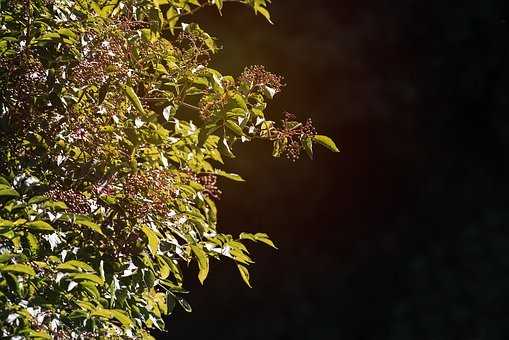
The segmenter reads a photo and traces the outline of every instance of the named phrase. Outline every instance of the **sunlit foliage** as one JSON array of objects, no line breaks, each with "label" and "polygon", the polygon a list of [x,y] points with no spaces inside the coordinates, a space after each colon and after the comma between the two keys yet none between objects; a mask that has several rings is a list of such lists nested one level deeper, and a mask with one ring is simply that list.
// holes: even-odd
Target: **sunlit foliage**
[{"label": "sunlit foliage", "polygon": [[303,149],[312,158],[314,141],[337,152],[331,138],[316,134],[310,119],[301,124],[289,113],[279,125],[266,118],[266,102],[283,89],[283,79],[259,66],[248,67],[237,77],[223,75],[207,65],[218,49],[215,40],[190,19],[197,10],[211,5],[220,10],[225,2],[241,3],[270,20],[266,0],[116,0],[101,2],[86,0],[0,0],[0,199],[0,337],[64,339],[108,337],[131,338],[150,338],[149,329],[165,329],[163,318],[178,305],[189,312],[181,266],[196,261],[199,280],[203,283],[208,275],[210,259],[230,258],[238,268],[242,279],[250,286],[248,266],[253,262],[244,243],[250,241],[274,245],[267,235],[244,233],[237,237],[218,232],[215,200],[220,198],[217,175],[241,182],[240,176],[223,169],[223,157],[234,157],[235,143],[259,140],[273,143],[274,155],[296,160]]}]

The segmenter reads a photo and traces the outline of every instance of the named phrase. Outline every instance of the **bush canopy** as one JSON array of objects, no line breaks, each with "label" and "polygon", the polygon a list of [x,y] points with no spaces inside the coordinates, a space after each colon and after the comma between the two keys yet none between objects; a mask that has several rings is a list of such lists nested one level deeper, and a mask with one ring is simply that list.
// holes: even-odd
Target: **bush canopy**
[{"label": "bush canopy", "polygon": [[188,312],[192,310],[186,299],[182,266],[196,261],[200,283],[206,280],[211,259],[229,258],[237,266],[243,280],[250,286],[248,267],[252,262],[245,242],[257,242],[276,247],[265,233],[243,233],[236,237],[218,232],[216,202],[221,193],[217,185],[217,176],[240,182],[243,178],[224,169],[223,158],[233,158],[235,144],[258,140],[273,143],[273,155],[296,160],[303,150],[312,158],[314,142],[338,152],[332,139],[316,133],[310,119],[301,124],[288,112],[278,124],[266,117],[266,103],[284,87],[282,78],[258,66],[247,67],[238,77],[224,75],[207,65],[218,49],[215,39],[190,20],[196,11],[212,5],[221,11],[223,3],[241,3],[269,20],[268,0],[66,0],[0,0],[0,336],[15,339],[150,338],[149,329],[165,330],[164,319],[178,305]]}]

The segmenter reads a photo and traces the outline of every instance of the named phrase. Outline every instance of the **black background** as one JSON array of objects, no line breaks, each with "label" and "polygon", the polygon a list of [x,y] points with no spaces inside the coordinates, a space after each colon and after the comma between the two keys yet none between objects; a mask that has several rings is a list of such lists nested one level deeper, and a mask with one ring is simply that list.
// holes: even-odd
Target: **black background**
[{"label": "black background", "polygon": [[246,288],[232,263],[215,263],[204,287],[197,283],[195,267],[189,268],[192,314],[178,310],[168,318],[168,333],[157,336],[161,339],[429,339],[496,340],[509,338],[509,211],[507,207],[509,126],[509,12],[504,0],[425,1],[275,0],[271,7],[274,26],[240,6],[226,4],[221,18],[211,9],[195,16],[195,20],[219,39],[224,48],[212,65],[226,74],[239,74],[245,65],[260,64],[286,77],[287,88],[271,103],[270,118],[279,119],[284,111],[294,112],[301,120],[311,116],[318,130],[334,138],[342,152],[336,155],[318,147],[314,162],[303,158],[295,163],[271,158],[269,145],[243,145],[236,149],[240,156],[227,165],[248,180],[244,183],[224,182],[220,219],[222,232],[265,231],[278,243],[279,251],[257,246],[252,247],[256,263],[251,269],[253,289]]}]

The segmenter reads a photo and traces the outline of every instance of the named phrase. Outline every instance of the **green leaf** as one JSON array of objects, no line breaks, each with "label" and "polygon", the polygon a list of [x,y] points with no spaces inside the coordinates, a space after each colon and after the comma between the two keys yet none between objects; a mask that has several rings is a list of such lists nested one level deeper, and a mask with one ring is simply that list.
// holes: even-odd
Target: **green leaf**
[{"label": "green leaf", "polygon": [[56,210],[64,210],[68,209],[68,208],[65,202],[59,201],[55,201],[57,202],[52,202],[48,205],[52,208]]},{"label": "green leaf", "polygon": [[223,6],[223,0],[213,0],[213,1],[216,5],[219,11],[221,11],[221,10]]},{"label": "green leaf", "polygon": [[255,240],[259,241],[260,242],[264,243],[276,249],[278,248],[274,245],[274,244],[270,239],[268,235],[263,233],[258,233],[254,235]]},{"label": "green leaf", "polygon": [[264,86],[264,92],[266,96],[272,99],[275,95],[276,94],[276,90],[268,86]]},{"label": "green leaf", "polygon": [[7,178],[6,180],[4,177],[0,176],[0,185],[5,185],[10,187],[10,184],[8,180],[7,182]]},{"label": "green leaf", "polygon": [[237,264],[237,266],[241,275],[242,278],[248,287],[252,288],[251,284],[250,283],[250,275],[248,269],[244,266],[240,264]]},{"label": "green leaf", "polygon": [[250,240],[256,242],[261,242],[266,244],[276,249],[278,249],[270,239],[268,235],[264,233],[250,234],[252,233],[241,233],[239,237],[241,239],[245,239]]},{"label": "green leaf", "polygon": [[176,9],[172,6],[173,7],[170,7],[166,13],[166,17],[170,30],[172,34],[174,33],[174,29],[179,19],[179,15]]},{"label": "green leaf", "polygon": [[141,229],[142,229],[143,233],[147,236],[149,249],[151,253],[155,256],[157,253],[159,245],[160,240],[156,233],[149,227],[145,225],[143,225]]},{"label": "green leaf", "polygon": [[183,297],[179,296],[175,296],[175,297],[179,303],[183,308],[186,312],[192,312],[192,308],[191,306]]},{"label": "green leaf", "polygon": [[313,148],[312,139],[309,137],[307,137],[302,141],[303,147],[306,153],[311,160],[313,159]]},{"label": "green leaf", "polygon": [[242,129],[239,125],[234,122],[230,120],[226,120],[225,123],[225,124],[229,129],[235,133],[240,136],[243,136],[244,134]]},{"label": "green leaf", "polygon": [[94,274],[88,273],[79,273],[73,274],[75,273],[69,275],[69,277],[76,281],[85,280],[96,283],[101,285],[104,284],[104,280],[100,277]]},{"label": "green leaf", "polygon": [[209,258],[201,247],[196,245],[191,245],[191,248],[196,257],[198,263],[199,271],[198,275],[199,281],[203,284],[208,274],[209,270]]},{"label": "green leaf", "polygon": [[140,100],[139,99],[132,87],[125,85],[124,87],[124,91],[128,98],[135,107],[140,113],[145,114],[145,112]]},{"label": "green leaf", "polygon": [[214,132],[220,128],[221,127],[215,124],[209,124],[200,128],[199,134],[198,137],[198,145],[201,146],[208,140],[209,136],[213,134]]},{"label": "green leaf", "polygon": [[14,264],[10,265],[4,266],[0,268],[0,271],[5,272],[17,273],[22,274],[26,274],[30,276],[35,276],[35,274],[36,274],[34,270],[31,266],[24,264]]},{"label": "green leaf", "polygon": [[0,184],[0,190],[7,189],[12,189],[11,185],[9,184]]},{"label": "green leaf", "polygon": [[27,227],[36,231],[54,231],[54,228],[48,223],[44,221],[40,220],[37,221],[29,222],[28,222],[24,225],[27,226]]},{"label": "green leaf", "polygon": [[271,20],[269,11],[266,8],[262,7],[258,7],[257,10],[257,12],[261,13],[267,20],[269,23],[273,24],[273,22]]},{"label": "green leaf", "polygon": [[11,228],[14,227],[14,222],[7,220],[0,219],[0,228],[5,229]]},{"label": "green leaf", "polygon": [[132,323],[132,321],[125,312],[115,309],[110,309],[98,308],[91,313],[92,316],[100,316],[109,319],[115,318],[117,320],[125,327],[129,327]]},{"label": "green leaf", "polygon": [[223,177],[236,181],[240,182],[244,182],[245,181],[242,177],[237,174],[232,173],[228,173],[224,171],[217,169],[213,172],[216,174]]},{"label": "green leaf", "polygon": [[28,335],[30,339],[41,340],[51,340],[52,338],[49,334],[44,331],[38,331],[30,330],[27,335]]},{"label": "green leaf", "polygon": [[175,109],[171,104],[163,109],[163,116],[166,121],[169,121],[171,117],[175,115]]},{"label": "green leaf", "polygon": [[0,197],[4,196],[9,197],[20,197],[20,195],[16,190],[12,189],[0,189]]},{"label": "green leaf", "polygon": [[98,299],[100,298],[100,294],[97,288],[95,283],[88,281],[81,281],[79,284],[83,289],[96,299]]},{"label": "green leaf", "polygon": [[103,233],[100,226],[97,224],[91,221],[88,217],[82,216],[77,216],[74,222],[76,224],[85,226],[96,232],[100,234],[104,234]]},{"label": "green leaf", "polygon": [[30,250],[32,254],[36,254],[38,252],[39,248],[39,244],[38,240],[33,234],[28,232],[25,236],[27,242]]},{"label": "green leaf", "polygon": [[159,265],[159,274],[161,279],[167,279],[171,272],[171,268],[161,256],[157,256],[157,261]]},{"label": "green leaf", "polygon": [[21,290],[21,286],[17,276],[11,273],[6,272],[4,275],[8,285],[10,289],[14,292],[19,296],[21,296],[22,291]]},{"label": "green leaf", "polygon": [[254,235],[250,233],[246,233],[244,232],[240,234],[239,238],[242,239],[247,239],[252,241],[256,241],[256,239]]},{"label": "green leaf", "polygon": [[63,263],[57,266],[56,268],[60,270],[64,270],[79,271],[80,269],[87,272],[95,272],[95,271],[91,266],[84,262],[76,260],[71,260]]},{"label": "green leaf", "polygon": [[[154,273],[152,270],[148,269],[149,270],[144,271],[143,276],[144,282],[145,280],[146,286],[147,288],[151,288],[154,287],[155,282],[156,278]],[[153,266],[154,265],[149,266],[152,268]]]},{"label": "green leaf", "polygon": [[112,310],[112,316],[120,322],[121,322],[124,327],[128,327],[133,323],[132,321],[125,312],[118,310]]},{"label": "green leaf", "polygon": [[235,156],[232,151],[230,146],[225,138],[221,138],[219,142],[218,143],[218,148],[221,153],[226,156],[230,158],[235,158]]},{"label": "green leaf", "polygon": [[60,35],[64,35],[74,39],[78,38],[77,37],[75,33],[69,29],[65,28],[62,28],[58,30],[58,32]]},{"label": "green leaf", "polygon": [[209,214],[208,214],[210,222],[213,223],[217,222],[217,208],[215,204],[209,197],[205,197],[205,201],[206,201],[209,208]]},{"label": "green leaf", "polygon": [[312,137],[314,142],[316,142],[324,146],[334,152],[339,152],[339,150],[332,139],[326,136],[322,135],[316,135]]},{"label": "green leaf", "polygon": [[27,202],[30,206],[30,204],[35,204],[43,202],[47,200],[48,199],[44,196],[34,196]]},{"label": "green leaf", "polygon": [[17,255],[9,253],[3,253],[5,254],[0,254],[0,263],[4,263],[9,261],[14,257]]},{"label": "green leaf", "polygon": [[244,99],[241,95],[237,93],[238,94],[233,95],[232,99],[234,100],[238,107],[242,108],[244,111],[248,111],[248,108],[246,103]]}]

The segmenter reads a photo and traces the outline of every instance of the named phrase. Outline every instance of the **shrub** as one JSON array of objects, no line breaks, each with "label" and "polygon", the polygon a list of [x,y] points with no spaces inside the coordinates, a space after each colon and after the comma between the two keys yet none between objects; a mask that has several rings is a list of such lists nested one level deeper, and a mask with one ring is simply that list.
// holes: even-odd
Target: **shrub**
[{"label": "shrub", "polygon": [[[253,262],[244,243],[251,240],[275,246],[265,233],[242,233],[238,238],[217,231],[217,210],[214,202],[221,194],[216,182],[218,176],[241,182],[241,177],[222,169],[223,157],[234,157],[235,143],[259,140],[274,143],[274,155],[296,160],[303,149],[311,158],[313,141],[338,151],[331,139],[316,133],[310,120],[300,124],[288,113],[279,125],[265,116],[266,102],[283,88],[283,80],[260,66],[247,67],[239,77],[226,76],[207,66],[217,49],[215,40],[195,23],[186,21],[196,10],[215,5],[220,11],[225,0],[115,0],[100,3],[88,0],[0,0],[0,205],[0,315],[1,337],[66,339],[108,337],[131,338],[150,338],[149,329],[164,329],[163,317],[172,312],[177,304],[187,311],[192,310],[184,298],[185,290],[181,266],[196,260],[199,280],[203,283],[208,275],[210,259],[230,258],[236,265],[243,280],[249,285],[248,266]],[[246,5],[270,20],[266,0],[229,0]]]}]

